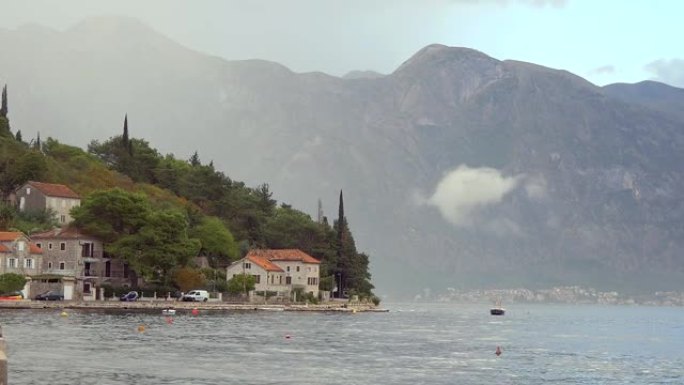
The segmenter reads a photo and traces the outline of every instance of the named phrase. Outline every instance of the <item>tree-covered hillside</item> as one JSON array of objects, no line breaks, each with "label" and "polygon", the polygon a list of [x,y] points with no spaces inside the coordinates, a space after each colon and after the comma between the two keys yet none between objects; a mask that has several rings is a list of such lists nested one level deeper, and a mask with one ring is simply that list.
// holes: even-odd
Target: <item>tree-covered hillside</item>
[{"label": "tree-covered hillside", "polygon": [[[252,188],[216,170],[211,162],[203,165],[197,152],[188,160],[177,159],[172,155],[162,155],[145,140],[129,137],[128,118],[124,119],[123,133],[104,142],[92,141],[86,150],[63,144],[52,138],[42,142],[39,137],[28,141],[22,139],[19,131],[13,135],[7,116],[7,95],[3,93],[2,114],[0,118],[0,185],[3,201],[17,188],[27,181],[35,180],[68,185],[83,197],[82,204],[72,212],[77,227],[104,240],[106,251],[111,255],[125,260],[136,273],[157,284],[183,286],[178,277],[187,275],[188,269],[194,269],[194,256],[206,256],[212,268],[218,268],[238,259],[252,248],[298,248],[321,260],[321,289],[332,289],[334,276],[346,291],[370,296],[372,287],[368,270],[368,256],[356,250],[354,240],[344,216],[341,192],[339,218],[331,225],[324,219],[318,222],[287,204],[278,205],[266,183]],[[15,229],[30,233],[54,226],[50,213],[21,213],[6,203],[0,207],[0,230]]]}]

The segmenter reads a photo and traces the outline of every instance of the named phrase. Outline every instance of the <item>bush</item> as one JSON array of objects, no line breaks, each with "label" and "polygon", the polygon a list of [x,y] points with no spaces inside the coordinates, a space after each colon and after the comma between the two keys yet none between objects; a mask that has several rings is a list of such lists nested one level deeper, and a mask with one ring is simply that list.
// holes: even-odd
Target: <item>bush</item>
[{"label": "bush", "polygon": [[22,275],[14,273],[6,273],[1,275],[0,276],[0,293],[9,293],[22,290],[26,283],[26,278]]},{"label": "bush", "polygon": [[381,300],[380,298],[374,295],[372,296],[371,297],[371,302],[376,306],[378,306],[380,304]]}]

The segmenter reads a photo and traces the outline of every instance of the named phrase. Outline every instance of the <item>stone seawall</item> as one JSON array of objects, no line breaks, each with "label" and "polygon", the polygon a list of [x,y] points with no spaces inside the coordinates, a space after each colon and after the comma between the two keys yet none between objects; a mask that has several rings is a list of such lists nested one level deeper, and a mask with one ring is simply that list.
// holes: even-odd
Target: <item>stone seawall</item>
[{"label": "stone seawall", "polygon": [[387,312],[388,310],[378,308],[371,304],[330,303],[301,305],[297,304],[280,305],[247,303],[243,304],[234,304],[215,301],[201,302],[187,302],[159,300],[155,301],[151,300],[130,302],[112,301],[42,301],[21,300],[17,301],[0,301],[0,309],[54,309],[129,310],[159,310],[172,308],[181,313],[185,311],[189,312],[195,309],[201,310],[228,311],[232,310],[241,311],[297,311],[330,312]]}]

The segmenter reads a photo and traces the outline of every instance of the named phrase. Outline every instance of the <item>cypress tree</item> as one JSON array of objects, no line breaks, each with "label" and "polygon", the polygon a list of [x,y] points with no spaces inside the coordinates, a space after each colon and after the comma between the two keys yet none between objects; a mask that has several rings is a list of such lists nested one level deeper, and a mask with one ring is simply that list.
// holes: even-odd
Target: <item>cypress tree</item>
[{"label": "cypress tree", "polygon": [[8,113],[8,108],[7,85],[5,84],[3,88],[2,93],[0,111],[0,117],[6,117]]},{"label": "cypress tree", "polygon": [[40,151],[42,150],[42,146],[40,137],[40,133],[38,131],[37,134],[36,140],[34,145],[36,149]]},{"label": "cypress tree", "polygon": [[21,142],[22,142],[22,135],[20,130],[18,130],[15,135],[15,137],[16,141]]},{"label": "cypress tree", "polygon": [[122,145],[124,149],[128,152],[128,154],[132,156],[132,143],[129,138],[128,128],[127,117],[127,113],[125,116],[124,123],[122,139]]}]

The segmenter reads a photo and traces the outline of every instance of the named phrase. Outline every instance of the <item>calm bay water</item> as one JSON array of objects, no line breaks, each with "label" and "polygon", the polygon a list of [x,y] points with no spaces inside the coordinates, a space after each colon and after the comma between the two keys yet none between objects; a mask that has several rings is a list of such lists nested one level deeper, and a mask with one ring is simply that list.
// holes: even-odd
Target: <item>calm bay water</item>
[{"label": "calm bay water", "polygon": [[[36,384],[439,384],[684,384],[684,312],[683,308],[511,305],[505,317],[490,317],[487,305],[425,304],[385,304],[390,313],[359,313],[229,312],[176,315],[171,324],[159,313],[70,311],[68,317],[62,317],[56,310],[0,310],[0,322],[8,344],[11,385]],[[498,358],[494,353],[498,345],[504,353]],[[145,332],[137,332],[140,324],[145,324]]]}]

